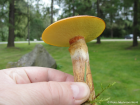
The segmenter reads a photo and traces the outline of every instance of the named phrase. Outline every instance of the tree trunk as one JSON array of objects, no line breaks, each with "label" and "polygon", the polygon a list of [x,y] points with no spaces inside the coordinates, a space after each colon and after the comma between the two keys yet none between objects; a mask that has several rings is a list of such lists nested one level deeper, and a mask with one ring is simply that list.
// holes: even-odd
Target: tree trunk
[{"label": "tree trunk", "polygon": [[69,0],[69,14],[68,14],[70,18],[71,14],[71,2],[70,4],[71,0]]},{"label": "tree trunk", "polygon": [[5,37],[4,39],[4,34],[2,29],[1,36],[1,40],[4,41]]},{"label": "tree trunk", "polygon": [[[113,38],[113,12],[111,10],[110,15],[110,23],[111,29],[110,30],[111,38]],[[110,0],[111,5],[111,9],[113,4],[112,0]]]},{"label": "tree trunk", "polygon": [[29,3],[27,4],[27,8],[28,20],[28,45],[30,45],[30,31],[29,20],[30,16],[29,9]]},{"label": "tree trunk", "polygon": [[53,22],[53,0],[51,0],[51,25]]},{"label": "tree trunk", "polygon": [[113,17],[111,12],[110,15],[110,24],[111,26],[110,33],[111,31],[110,35],[111,33],[111,38],[113,38]]},{"label": "tree trunk", "polygon": [[97,37],[97,42],[95,43],[100,44],[101,43],[100,36]]},{"label": "tree trunk", "polygon": [[9,12],[9,31],[8,42],[7,47],[14,47],[15,46],[14,43],[14,36],[15,38],[14,33],[14,0],[12,0],[10,1]]},{"label": "tree trunk", "polygon": [[134,27],[133,32],[133,47],[138,45],[137,36],[137,30],[138,30],[137,26],[138,18],[137,19],[138,11],[138,0],[134,0],[134,5],[133,9],[134,13],[133,22],[133,29]]},{"label": "tree trunk", "polygon": [[73,2],[73,8],[72,6],[73,16],[75,16],[75,5],[74,7],[75,0],[71,1]]},{"label": "tree trunk", "polygon": [[111,38],[113,38],[113,29],[112,27],[110,31],[111,33]]},{"label": "tree trunk", "polygon": [[[100,9],[99,5],[100,1],[98,0],[97,1],[97,17],[100,17]],[[97,42],[95,43],[100,44],[101,43],[100,39],[100,35],[98,38],[97,36]]]}]

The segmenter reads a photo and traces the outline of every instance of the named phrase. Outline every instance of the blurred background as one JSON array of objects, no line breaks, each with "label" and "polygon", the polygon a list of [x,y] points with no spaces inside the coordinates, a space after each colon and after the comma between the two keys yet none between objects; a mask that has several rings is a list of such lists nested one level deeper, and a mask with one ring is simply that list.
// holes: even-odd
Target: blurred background
[{"label": "blurred background", "polygon": [[[139,43],[136,42],[140,35],[140,25],[138,24],[140,20],[140,12],[138,12],[140,9],[140,1],[138,0],[1,0],[0,3],[0,41],[8,41],[8,46],[14,46],[13,42],[15,41],[36,40],[41,40],[41,36],[44,29],[51,24],[56,21],[67,17],[79,15],[88,15],[97,16],[101,18],[105,21],[106,25],[106,29],[105,30],[101,36],[101,38],[112,38],[133,39],[133,33],[134,35],[134,41],[133,46],[135,46]],[[98,38],[98,42],[96,43],[100,43],[100,38]]]}]

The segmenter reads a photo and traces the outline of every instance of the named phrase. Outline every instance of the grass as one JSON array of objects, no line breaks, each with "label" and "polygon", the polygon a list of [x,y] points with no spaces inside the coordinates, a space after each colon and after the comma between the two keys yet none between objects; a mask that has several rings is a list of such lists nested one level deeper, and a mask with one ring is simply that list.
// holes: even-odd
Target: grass
[{"label": "grass", "polygon": [[[117,83],[112,87],[107,90],[103,93],[102,93],[100,97],[105,98],[111,97],[110,98],[110,103],[104,102],[103,103],[97,105],[108,105],[108,104],[112,105],[111,101],[113,102],[117,102],[115,105],[121,105],[118,102],[136,102],[138,101],[140,104],[140,44],[138,47],[132,48],[127,48],[132,45],[132,42],[103,42],[100,44],[95,44],[95,42],[90,43],[86,44],[88,45],[90,60],[90,64],[92,72],[94,83],[96,94],[96,95],[101,91],[101,87],[100,84],[102,83],[103,87],[105,87],[109,84],[115,82]],[[16,44],[14,45],[18,48],[6,48],[5,44],[0,45],[0,69],[4,69],[5,68],[7,63],[11,61],[15,62],[19,59],[25,54],[29,52],[33,49],[36,44],[31,43],[31,45],[25,44]],[[67,47],[57,47],[49,45],[42,43],[43,45],[56,61],[59,67],[58,69],[62,71],[67,73],[72,74],[72,65],[70,55]],[[131,105],[136,105],[136,103],[135,104],[131,103],[128,104]],[[126,105],[126,103],[121,104],[124,105]]]}]

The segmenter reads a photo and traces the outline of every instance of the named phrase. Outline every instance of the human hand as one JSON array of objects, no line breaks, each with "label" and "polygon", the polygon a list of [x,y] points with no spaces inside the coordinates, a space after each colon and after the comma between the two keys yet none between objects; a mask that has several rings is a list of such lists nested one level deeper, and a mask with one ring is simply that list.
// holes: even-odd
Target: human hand
[{"label": "human hand", "polygon": [[70,75],[54,69],[49,68],[37,67],[22,67],[20,68],[15,68],[0,70],[0,105],[79,105],[81,104],[88,99],[90,93],[89,90],[88,86],[84,83],[77,82],[73,82],[74,80],[73,76]]}]

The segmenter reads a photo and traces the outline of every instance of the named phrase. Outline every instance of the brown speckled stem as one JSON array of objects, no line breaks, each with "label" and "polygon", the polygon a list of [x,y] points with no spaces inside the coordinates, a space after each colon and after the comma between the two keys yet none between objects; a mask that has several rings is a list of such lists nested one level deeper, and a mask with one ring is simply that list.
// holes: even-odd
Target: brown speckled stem
[{"label": "brown speckled stem", "polygon": [[[87,101],[93,101],[95,98],[95,92],[94,88],[93,81],[90,68],[89,59],[88,48],[87,46],[84,38],[80,36],[78,36],[73,38],[69,41],[70,43],[69,51],[71,56],[73,66],[74,80],[76,82],[87,82],[85,83],[89,86],[90,92],[90,96],[88,100],[84,103],[81,105],[95,105],[95,103],[93,104],[91,104]],[[86,80],[84,77],[86,76]],[[86,72],[86,75],[85,74]]]}]

